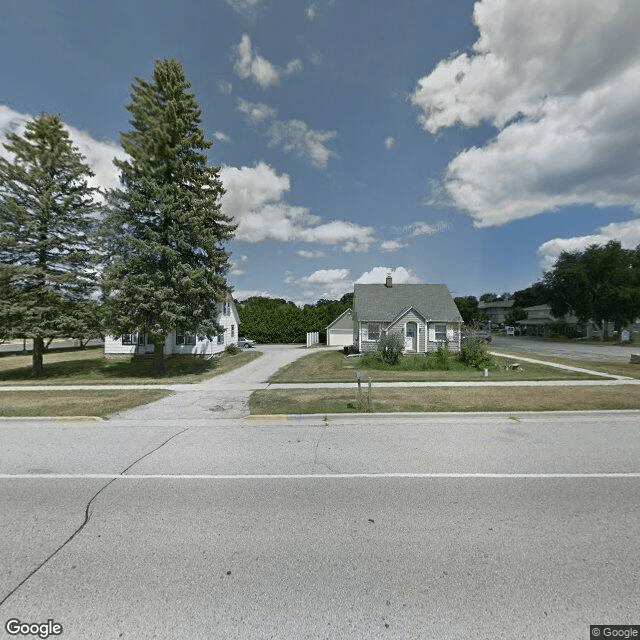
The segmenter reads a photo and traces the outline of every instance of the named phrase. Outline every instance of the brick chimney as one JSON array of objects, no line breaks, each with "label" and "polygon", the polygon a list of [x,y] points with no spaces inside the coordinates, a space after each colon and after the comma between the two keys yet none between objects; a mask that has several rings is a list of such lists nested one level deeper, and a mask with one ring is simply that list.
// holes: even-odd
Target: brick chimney
[{"label": "brick chimney", "polygon": [[387,288],[391,288],[392,286],[392,278],[391,274],[387,274],[385,285]]}]

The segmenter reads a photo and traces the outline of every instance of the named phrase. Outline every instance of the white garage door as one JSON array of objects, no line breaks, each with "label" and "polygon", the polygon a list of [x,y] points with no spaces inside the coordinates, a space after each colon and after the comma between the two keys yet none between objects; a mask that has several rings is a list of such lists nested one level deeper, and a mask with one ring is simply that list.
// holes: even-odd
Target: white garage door
[{"label": "white garage door", "polygon": [[333,329],[328,331],[327,338],[327,346],[347,346],[353,344],[353,334],[351,330]]}]

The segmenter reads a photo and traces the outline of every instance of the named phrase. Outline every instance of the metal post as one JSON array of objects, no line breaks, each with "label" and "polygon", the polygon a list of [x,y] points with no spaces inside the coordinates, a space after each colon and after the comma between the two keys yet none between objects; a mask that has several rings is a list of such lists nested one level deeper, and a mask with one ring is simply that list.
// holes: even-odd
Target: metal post
[{"label": "metal post", "polygon": [[368,411],[371,412],[371,397],[372,383],[372,379],[370,376],[368,379]]}]

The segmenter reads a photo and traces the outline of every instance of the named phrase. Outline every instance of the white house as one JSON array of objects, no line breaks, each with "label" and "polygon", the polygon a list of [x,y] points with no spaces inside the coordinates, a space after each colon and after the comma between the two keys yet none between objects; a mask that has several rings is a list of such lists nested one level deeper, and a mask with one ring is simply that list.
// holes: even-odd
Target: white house
[{"label": "white house", "polygon": [[[165,340],[164,355],[186,355],[211,356],[223,352],[226,347],[237,343],[239,318],[233,299],[229,298],[226,302],[218,304],[218,310],[217,323],[225,330],[210,339],[205,336],[199,336],[194,333],[172,331]],[[146,334],[137,332],[115,337],[106,335],[104,348],[106,356],[152,354],[155,346],[149,342]]]}]

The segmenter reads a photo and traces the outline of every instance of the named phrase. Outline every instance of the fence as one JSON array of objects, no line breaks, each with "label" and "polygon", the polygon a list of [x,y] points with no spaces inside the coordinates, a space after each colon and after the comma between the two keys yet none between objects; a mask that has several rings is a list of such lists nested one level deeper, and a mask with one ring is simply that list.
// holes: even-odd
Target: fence
[{"label": "fence", "polygon": [[307,335],[307,347],[310,347],[314,345],[319,343],[319,332],[308,332]]}]

